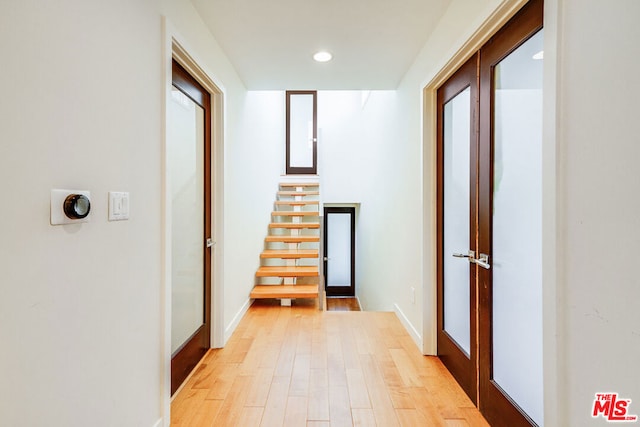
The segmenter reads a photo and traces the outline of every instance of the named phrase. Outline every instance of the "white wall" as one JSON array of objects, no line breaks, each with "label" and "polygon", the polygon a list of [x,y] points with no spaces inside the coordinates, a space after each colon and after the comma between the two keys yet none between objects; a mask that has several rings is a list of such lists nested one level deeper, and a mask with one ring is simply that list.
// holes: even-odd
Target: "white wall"
[{"label": "white wall", "polygon": [[559,4],[558,26],[561,34],[558,49],[558,180],[557,193],[558,249],[558,282],[560,321],[559,335],[560,359],[559,363],[561,424],[574,426],[603,425],[604,419],[592,420],[590,415],[595,393],[605,391],[619,392],[622,398],[632,399],[631,414],[640,415],[640,311],[637,307],[640,296],[636,254],[640,238],[640,202],[638,189],[640,185],[640,140],[637,127],[640,90],[637,73],[640,63],[637,44],[640,34],[637,18],[640,14],[640,3],[634,0],[622,0],[604,3],[596,0],[561,0]]},{"label": "white wall", "polygon": [[[368,310],[397,310],[417,341],[421,333],[422,305],[419,297],[422,278],[421,256],[422,240],[421,161],[419,141],[408,141],[406,137],[405,118],[399,105],[397,91],[345,92],[321,92],[318,97],[318,123],[321,128],[319,155],[323,203],[360,203],[356,228],[357,247],[356,260],[356,291],[364,308]],[[412,287],[416,289],[416,300],[412,302]]]},{"label": "white wall", "polygon": [[[20,426],[151,426],[160,418],[160,270],[160,207],[161,55],[159,3],[154,0],[100,2],[81,0],[46,1],[5,2],[0,17],[0,48],[3,58],[0,76],[4,83],[0,105],[0,180],[3,184],[0,222],[0,424]],[[91,222],[80,225],[49,226],[49,197],[51,188],[90,189],[93,205]],[[107,222],[107,191],[130,191],[132,213],[129,221]]]},{"label": "white wall", "polygon": [[[255,283],[255,273],[260,264],[259,254],[264,248],[264,239],[267,234],[278,186],[279,179],[283,169],[284,159],[281,155],[284,144],[284,94],[277,92],[247,92],[244,99],[244,108],[239,118],[243,126],[238,130],[238,137],[229,144],[226,160],[227,182],[225,188],[226,198],[225,203],[227,222],[226,231],[225,290],[233,296],[225,299],[225,324],[234,327],[235,323],[230,323],[241,307],[248,303],[248,296]],[[227,328],[227,337],[231,334],[233,328]]]},{"label": "white wall", "polygon": [[[436,354],[436,322],[435,211],[436,196],[435,189],[435,140],[431,138],[435,133],[435,111],[430,110],[432,100],[423,98],[422,91],[427,84],[435,79],[443,79],[441,70],[449,68],[451,74],[458,66],[449,62],[463,63],[464,59],[459,52],[465,49],[472,53],[473,49],[469,45],[479,47],[476,32],[480,26],[491,20],[492,15],[502,1],[496,0],[453,0],[447,10],[402,81],[397,91],[397,109],[396,116],[399,123],[398,134],[393,143],[400,150],[406,150],[408,164],[413,165],[413,159],[419,157],[422,161],[416,171],[420,176],[419,180],[423,185],[412,183],[415,196],[414,208],[420,212],[420,218],[414,217],[415,221],[421,222],[420,227],[420,246],[413,259],[421,268],[419,285],[401,282],[401,289],[394,294],[401,312],[412,313],[407,316],[421,336],[424,352],[430,354]],[[407,297],[411,286],[416,286],[416,304],[411,304]],[[432,120],[423,122],[423,114]]]}]

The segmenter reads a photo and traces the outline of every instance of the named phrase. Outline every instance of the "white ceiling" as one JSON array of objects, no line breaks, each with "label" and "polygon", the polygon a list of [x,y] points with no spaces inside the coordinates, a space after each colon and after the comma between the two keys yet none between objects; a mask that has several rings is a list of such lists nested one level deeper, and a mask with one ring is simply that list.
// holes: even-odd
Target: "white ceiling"
[{"label": "white ceiling", "polygon": [[[414,60],[451,0],[191,0],[194,5],[229,58],[248,90],[322,89],[326,90],[349,89],[395,89]],[[329,50],[335,58],[327,63],[316,63],[311,56],[318,50]]]}]

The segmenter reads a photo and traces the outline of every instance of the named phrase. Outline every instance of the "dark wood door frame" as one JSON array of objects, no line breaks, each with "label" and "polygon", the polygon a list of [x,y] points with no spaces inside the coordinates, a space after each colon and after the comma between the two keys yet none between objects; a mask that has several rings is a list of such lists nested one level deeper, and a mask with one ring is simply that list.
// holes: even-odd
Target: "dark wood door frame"
[{"label": "dark wood door frame", "polygon": [[[313,90],[306,90],[302,91],[286,91],[286,174],[317,174],[317,91]],[[290,133],[290,115],[291,111],[290,108],[291,104],[290,100],[291,96],[295,96],[298,95],[313,95],[313,133],[312,137],[313,157],[312,167],[301,167],[291,166]]]},{"label": "dark wood door frame", "polygon": [[445,219],[444,202],[444,110],[445,104],[466,89],[470,89],[470,173],[470,210],[469,215],[470,233],[469,250],[476,250],[476,234],[477,212],[476,206],[477,194],[477,131],[478,112],[477,103],[478,95],[477,72],[479,55],[475,54],[437,91],[437,231],[437,292],[438,296],[437,313],[437,341],[438,355],[472,401],[477,404],[477,373],[476,298],[476,269],[474,264],[469,263],[470,311],[470,356],[466,355],[451,336],[445,331],[444,294],[444,258],[453,255],[444,253],[444,223]]},{"label": "dark wood door frame", "polygon": [[204,192],[203,196],[204,210],[204,236],[202,236],[203,252],[204,279],[203,283],[204,303],[203,323],[187,341],[187,342],[174,352],[171,361],[171,395],[175,392],[196,365],[210,348],[211,335],[211,248],[207,247],[206,239],[211,236],[211,120],[212,116],[211,107],[211,97],[207,90],[201,85],[181,66],[173,59],[172,64],[172,84],[204,110],[204,163]]},{"label": "dark wood door frame", "polygon": [[[481,48],[480,73],[480,132],[479,168],[478,243],[478,253],[489,254],[489,259],[493,259],[492,243],[493,195],[493,159],[494,119],[493,115],[494,67],[507,56],[543,28],[543,0],[531,0],[497,33]],[[492,426],[527,426],[536,424],[508,396],[493,379],[492,304],[493,300],[492,291],[492,269],[478,268],[479,292],[478,316],[479,320],[479,387],[480,403],[479,408]]]},{"label": "dark wood door frame", "polygon": [[[325,280],[325,288],[327,296],[355,296],[355,207],[324,207],[324,240],[323,244],[324,252],[323,256]],[[327,286],[328,268],[328,260],[327,256],[328,252],[328,230],[327,226],[328,222],[328,216],[332,214],[350,214],[350,226],[351,234],[350,238],[351,244],[351,278],[350,276],[351,286]]]}]

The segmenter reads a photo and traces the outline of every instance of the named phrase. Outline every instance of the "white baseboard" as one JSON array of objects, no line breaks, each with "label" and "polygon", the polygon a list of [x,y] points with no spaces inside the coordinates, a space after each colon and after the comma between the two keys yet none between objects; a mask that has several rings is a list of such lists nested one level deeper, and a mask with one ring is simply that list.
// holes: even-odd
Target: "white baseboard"
[{"label": "white baseboard", "polygon": [[156,423],[152,426],[155,427],[163,427],[164,423],[163,425],[163,418],[161,418],[156,421]]},{"label": "white baseboard", "polygon": [[237,327],[244,315],[252,304],[253,300],[248,299],[236,314],[229,325],[225,328],[224,339],[225,345]]},{"label": "white baseboard", "polygon": [[423,344],[422,341],[422,337],[417,330],[404,314],[398,305],[399,304],[394,304],[394,311],[420,351],[422,353]]}]

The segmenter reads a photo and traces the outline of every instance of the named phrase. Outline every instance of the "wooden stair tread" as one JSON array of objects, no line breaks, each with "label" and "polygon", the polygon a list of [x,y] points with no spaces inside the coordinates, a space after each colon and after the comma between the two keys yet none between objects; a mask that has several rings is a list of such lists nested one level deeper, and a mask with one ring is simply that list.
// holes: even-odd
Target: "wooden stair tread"
[{"label": "wooden stair tread", "polygon": [[302,192],[294,191],[278,191],[278,196],[304,196],[319,195],[319,191],[300,191]]},{"label": "wooden stair tread", "polygon": [[292,250],[264,250],[259,257],[264,258],[275,258],[288,259],[311,258],[318,258],[319,254],[319,250],[299,249]]},{"label": "wooden stair tread", "polygon": [[319,236],[294,236],[274,235],[270,235],[265,238],[265,242],[278,242],[291,243],[314,242],[319,242]]},{"label": "wooden stair tread", "polygon": [[260,266],[256,273],[256,277],[318,277],[318,266]]},{"label": "wooden stair tread", "polygon": [[269,224],[269,228],[274,228],[297,229],[317,229],[320,227],[320,223],[316,222],[300,223],[289,223],[287,222],[283,223],[279,223],[273,222]]},{"label": "wooden stair tread", "polygon": [[319,182],[306,182],[302,183],[298,182],[299,183],[291,182],[283,182],[279,183],[280,187],[319,187]]},{"label": "wooden stair tread", "polygon": [[312,284],[310,285],[256,285],[253,289],[249,297],[255,299],[276,298],[318,298],[318,284]]},{"label": "wooden stair tread", "polygon": [[319,216],[319,212],[317,211],[273,211],[271,216]]},{"label": "wooden stair tread", "polygon": [[279,200],[274,203],[277,205],[296,206],[315,205],[319,205],[319,201],[317,200],[300,200],[302,201],[289,200],[285,201]]}]

